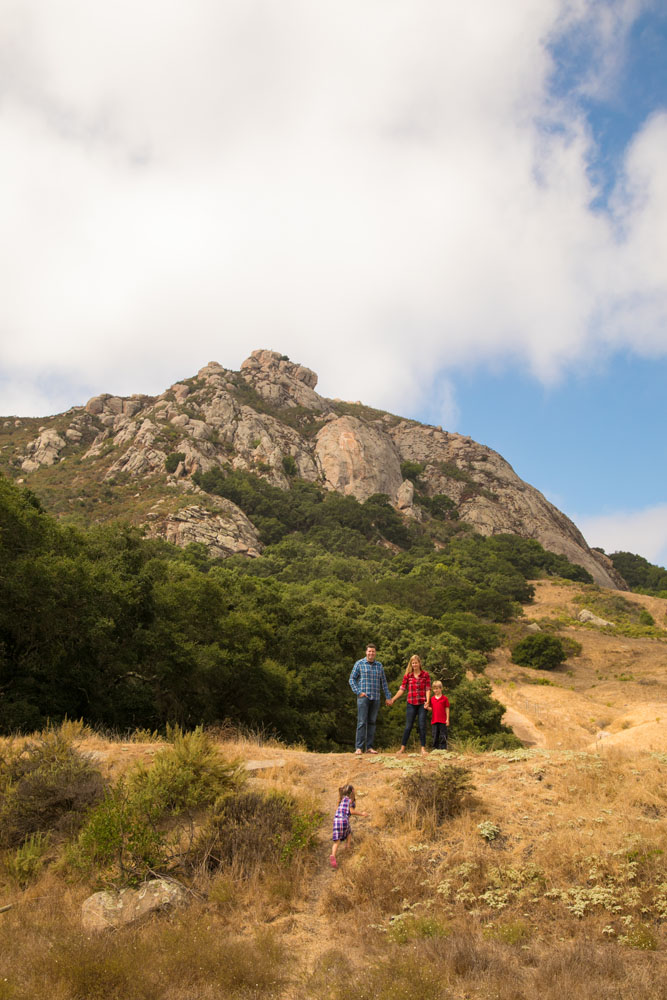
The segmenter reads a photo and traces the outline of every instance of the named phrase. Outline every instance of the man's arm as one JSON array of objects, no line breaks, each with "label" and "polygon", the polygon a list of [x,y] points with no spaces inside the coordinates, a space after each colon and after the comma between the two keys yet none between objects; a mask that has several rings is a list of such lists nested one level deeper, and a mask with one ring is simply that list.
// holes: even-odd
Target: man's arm
[{"label": "man's arm", "polygon": [[349,679],[349,684],[353,692],[358,696],[360,695],[359,686],[360,688],[360,661],[357,661],[352,670]]},{"label": "man's arm", "polygon": [[381,681],[386,700],[388,703],[391,698],[391,693],[386,677],[383,666],[381,669]]}]

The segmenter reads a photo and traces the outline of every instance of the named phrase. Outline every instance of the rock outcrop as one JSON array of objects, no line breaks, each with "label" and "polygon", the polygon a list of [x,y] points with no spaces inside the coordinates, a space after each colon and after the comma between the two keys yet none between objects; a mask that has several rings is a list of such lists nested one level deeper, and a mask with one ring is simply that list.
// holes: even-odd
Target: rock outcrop
[{"label": "rock outcrop", "polygon": [[241,364],[241,374],[260,396],[269,403],[280,408],[301,406],[308,409],[330,412],[329,402],[314,391],[319,378],[313,371],[298,364],[293,363],[285,356],[273,351],[263,350],[256,350]]},{"label": "rock outcrop", "polygon": [[230,501],[219,497],[216,502],[216,507],[221,508],[221,512],[212,512],[199,505],[187,506],[173,513],[162,516],[156,513],[148,513],[151,521],[147,529],[148,536],[160,538],[182,547],[192,543],[204,544],[213,558],[223,558],[237,553],[254,557],[261,553],[262,546],[254,525],[238,507]]},{"label": "rock outcrop", "polygon": [[[104,394],[45,422],[31,439],[20,420],[5,420],[0,435],[7,435],[6,448],[15,448],[14,466],[27,476],[53,468],[73,456],[78,468],[68,492],[62,474],[57,478],[62,503],[82,503],[80,483],[88,471],[102,490],[133,483],[138,501],[146,492],[147,504],[138,506],[134,519],[147,525],[148,534],[183,545],[201,541],[215,557],[241,552],[254,557],[262,551],[258,533],[246,515],[231,502],[206,495],[194,485],[193,476],[217,470],[243,470],[262,477],[286,491],[294,476],[363,501],[380,492],[406,517],[428,522],[430,502],[444,506],[484,535],[511,533],[529,538],[583,566],[601,586],[626,588],[607,556],[591,550],[574,524],[535,489],[521,480],[501,455],[467,437],[318,395],[316,374],[275,351],[254,351],[236,373],[210,361],[194,377],[178,382],[157,397],[137,394],[127,398]],[[197,493],[197,501],[184,505],[182,493]],[[11,434],[22,435],[23,445],[15,444]]]},{"label": "rock outcrop", "polygon": [[509,464],[498,453],[463,436],[446,432],[441,429],[402,421],[390,430],[401,460],[416,462],[425,467],[420,475],[430,495],[445,495],[455,502],[461,520],[471,524],[482,535],[509,533],[535,539],[546,549],[565,556],[571,561],[583,566],[601,586],[625,588],[625,583],[605,555],[589,548],[583,536],[571,520],[546,499],[540,492],[520,479]]},{"label": "rock outcrop", "polygon": [[49,466],[55,464],[61,451],[66,446],[66,441],[53,429],[44,428],[36,439],[28,444],[26,456],[21,463],[21,467],[24,472],[33,472],[42,465]]},{"label": "rock outcrop", "polygon": [[601,628],[608,627],[614,627],[613,623],[596,615],[588,609],[582,609],[577,617],[580,622]]},{"label": "rock outcrop", "polygon": [[400,456],[392,440],[383,429],[351,416],[343,416],[330,422],[318,432],[315,447],[315,454],[323,475],[324,483],[326,487],[362,501],[377,493],[384,493],[395,501],[403,480],[400,469]]},{"label": "rock outcrop", "polygon": [[97,933],[135,923],[158,911],[183,905],[187,899],[187,890],[179,884],[161,879],[153,879],[135,889],[129,888],[118,890],[101,891],[87,898],[82,905],[81,916],[83,930],[87,933]]}]

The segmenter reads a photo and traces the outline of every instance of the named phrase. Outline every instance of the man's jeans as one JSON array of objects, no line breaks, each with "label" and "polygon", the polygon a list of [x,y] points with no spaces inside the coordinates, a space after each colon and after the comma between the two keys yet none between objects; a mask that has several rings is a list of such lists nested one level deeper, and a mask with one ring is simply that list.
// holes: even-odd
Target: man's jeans
[{"label": "man's jeans", "polygon": [[380,699],[373,699],[357,696],[357,724],[355,744],[355,748],[363,750],[372,748],[373,746],[377,718],[380,706]]},{"label": "man's jeans", "polygon": [[406,725],[402,740],[402,745],[407,746],[408,741],[415,719],[418,719],[419,734],[421,746],[425,748],[426,738],[426,710],[424,705],[413,705],[408,703],[406,707]]}]

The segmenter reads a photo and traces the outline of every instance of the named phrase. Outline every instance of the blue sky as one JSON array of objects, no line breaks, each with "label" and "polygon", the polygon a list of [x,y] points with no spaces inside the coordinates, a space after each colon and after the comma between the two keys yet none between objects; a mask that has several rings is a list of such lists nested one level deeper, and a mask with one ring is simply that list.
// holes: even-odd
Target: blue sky
[{"label": "blue sky", "polygon": [[581,526],[590,544],[638,552],[664,565],[667,561],[667,496],[661,407],[667,369],[667,6],[652,0],[447,0],[321,0],[190,0],[122,0],[103,6],[76,0],[0,0],[0,265],[5,281],[0,303],[0,413],[47,415],[103,392],[157,392],[213,359],[235,369],[255,347],[275,348],[319,372],[322,393],[360,400],[461,431],[494,448]]}]

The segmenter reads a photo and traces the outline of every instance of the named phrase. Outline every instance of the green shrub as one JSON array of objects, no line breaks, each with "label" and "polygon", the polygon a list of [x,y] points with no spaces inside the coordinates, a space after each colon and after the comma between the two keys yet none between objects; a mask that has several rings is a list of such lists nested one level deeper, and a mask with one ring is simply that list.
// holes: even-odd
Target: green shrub
[{"label": "green shrub", "polygon": [[401,781],[399,787],[404,804],[410,810],[414,810],[419,821],[425,826],[434,829],[445,820],[460,814],[469,803],[473,788],[471,771],[457,765],[441,765],[437,770],[426,773],[422,771],[408,774]]},{"label": "green shrub", "polygon": [[236,876],[246,878],[269,865],[291,862],[299,852],[313,846],[316,831],[321,821],[321,815],[300,812],[296,803],[289,795],[275,793],[267,795],[253,790],[225,796],[217,801],[212,814],[201,831],[194,846],[191,863],[210,872],[225,868],[232,869]]},{"label": "green shrub", "polygon": [[9,876],[17,883],[20,888],[25,888],[36,876],[44,863],[44,856],[48,847],[49,841],[48,833],[37,832],[29,835],[15,852],[4,859],[4,866]]},{"label": "green shrub", "polygon": [[129,790],[140,798],[144,797],[160,809],[160,813],[169,812],[175,814],[196,809],[214,802],[224,791],[234,788],[243,781],[244,775],[240,763],[221,758],[214,744],[200,726],[186,734],[178,729],[170,729],[168,735],[173,745],[157,754],[150,769],[140,765],[128,778]]},{"label": "green shrub", "polygon": [[172,474],[175,472],[179,464],[185,461],[186,456],[184,452],[170,452],[165,459],[165,469],[167,473]]},{"label": "green shrub", "polygon": [[566,660],[567,656],[561,640],[556,636],[540,633],[536,633],[527,636],[515,645],[512,651],[512,661],[520,665],[540,669],[552,669]]},{"label": "green shrub", "polygon": [[48,731],[34,741],[26,741],[5,751],[0,758],[0,847],[18,847],[32,834],[49,831],[57,835],[68,836],[80,826],[87,811],[103,797],[104,784],[101,774],[87,758],[73,747],[59,731]]},{"label": "green shrub", "polygon": [[402,477],[411,481],[416,484],[420,475],[423,473],[425,467],[422,463],[411,461],[405,461],[400,464],[400,469]]},{"label": "green shrub", "polygon": [[69,851],[68,858],[73,867],[86,871],[96,870],[101,880],[116,885],[139,883],[149,872],[165,869],[168,859],[167,837],[158,825],[163,817],[162,802],[153,801],[149,791],[129,790],[127,780],[121,779],[113,789],[109,790],[103,801],[96,807],[79,836],[76,846]]},{"label": "green shrub", "polygon": [[282,459],[282,468],[286,475],[291,478],[295,477],[298,473],[298,468],[295,460],[292,455],[285,455]]},{"label": "green shrub", "polygon": [[[221,759],[209,738],[200,727],[189,733],[170,730],[173,745],[159,754],[150,769],[141,764],[117,783],[91,815],[69,857],[73,866],[84,870],[99,869],[107,882],[124,884],[140,881],[150,872],[183,864],[189,849],[188,836],[192,840],[192,812],[214,802],[216,798],[235,789],[242,783],[244,776],[238,763]],[[174,822],[174,817],[185,816],[181,822]]]},{"label": "green shrub", "polygon": [[500,828],[491,821],[487,820],[478,824],[478,830],[481,837],[489,842],[490,842],[496,839],[500,836],[501,832]]}]

